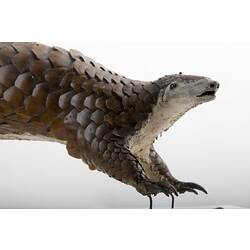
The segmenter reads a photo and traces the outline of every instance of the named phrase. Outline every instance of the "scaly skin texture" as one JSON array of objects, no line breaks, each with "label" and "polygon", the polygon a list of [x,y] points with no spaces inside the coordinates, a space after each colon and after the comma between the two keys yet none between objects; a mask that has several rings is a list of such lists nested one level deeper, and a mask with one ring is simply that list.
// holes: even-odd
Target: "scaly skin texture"
[{"label": "scaly skin texture", "polygon": [[152,112],[152,108],[156,104],[159,92],[163,87],[162,81],[154,82],[144,82],[128,79],[111,71],[75,50],[67,51],[61,48],[47,46],[35,43],[0,43],[0,135],[14,134],[19,135],[27,133],[37,136],[43,136],[64,142],[70,155],[83,160],[91,170],[97,169],[122,182],[136,188],[138,192],[144,195],[156,194],[162,192],[168,195],[182,193],[186,191],[196,192],[195,189],[204,190],[198,184],[180,182],[173,178],[165,164],[152,147],[150,153],[152,168],[157,174],[157,180],[151,180],[146,174],[140,162],[130,151],[127,144],[129,138],[141,129],[143,123]]}]

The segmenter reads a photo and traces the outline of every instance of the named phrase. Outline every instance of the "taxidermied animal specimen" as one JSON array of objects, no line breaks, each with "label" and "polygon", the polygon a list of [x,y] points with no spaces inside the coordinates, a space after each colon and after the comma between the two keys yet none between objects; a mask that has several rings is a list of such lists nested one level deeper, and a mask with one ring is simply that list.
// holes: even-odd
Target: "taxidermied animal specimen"
[{"label": "taxidermied animal specimen", "polygon": [[36,43],[0,43],[0,139],[48,140],[66,144],[69,155],[80,159],[89,166],[90,170],[99,170],[116,179],[135,188],[140,194],[150,197],[150,207],[152,207],[152,195],[163,193],[172,198],[180,193],[192,192],[197,194],[197,189],[206,193],[204,188],[195,183],[179,181],[172,176],[167,166],[154,149],[153,144],[158,135],[162,132],[167,130],[186,112],[199,104],[213,100],[220,84],[206,77],[177,74],[165,76],[155,81],[134,81],[111,71],[75,50],[68,51],[57,47],[50,47]]}]

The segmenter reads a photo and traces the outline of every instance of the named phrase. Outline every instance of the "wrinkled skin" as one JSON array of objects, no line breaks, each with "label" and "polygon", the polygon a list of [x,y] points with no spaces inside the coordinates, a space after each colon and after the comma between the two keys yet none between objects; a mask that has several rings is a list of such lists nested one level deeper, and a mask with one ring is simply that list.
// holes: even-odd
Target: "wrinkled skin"
[{"label": "wrinkled skin", "polygon": [[[178,181],[171,175],[165,163],[155,151],[152,145],[154,140],[150,141],[151,146],[146,158],[149,159],[152,176],[147,174],[141,160],[137,158],[129,148],[129,140],[141,131],[157,105],[159,105],[167,110],[172,109],[178,104],[178,115],[171,113],[174,118],[171,124],[187,111],[199,104],[214,99],[214,93],[218,87],[218,83],[204,77],[181,75],[180,74],[167,76],[153,82],[133,81],[111,71],[75,50],[68,51],[57,47],[52,48],[41,44],[33,43],[0,43],[0,138],[4,139],[16,137],[26,139],[24,135],[40,137],[65,143],[69,154],[74,157],[80,159],[88,165],[91,170],[99,170],[124,183],[133,186],[143,195],[155,195],[161,192],[170,195],[187,192],[195,192],[199,190],[206,192],[201,186],[197,184]],[[207,95],[201,96],[205,91],[210,91]]]}]

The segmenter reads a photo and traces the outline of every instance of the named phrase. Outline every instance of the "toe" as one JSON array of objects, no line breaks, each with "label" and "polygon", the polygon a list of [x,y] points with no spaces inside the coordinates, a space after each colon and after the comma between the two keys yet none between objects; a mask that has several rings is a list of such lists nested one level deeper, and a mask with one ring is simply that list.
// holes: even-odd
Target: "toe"
[{"label": "toe", "polygon": [[187,187],[192,189],[196,189],[201,191],[205,193],[206,195],[207,193],[208,192],[204,189],[206,188],[204,188],[200,185],[195,183],[190,182],[186,182],[185,185]]}]

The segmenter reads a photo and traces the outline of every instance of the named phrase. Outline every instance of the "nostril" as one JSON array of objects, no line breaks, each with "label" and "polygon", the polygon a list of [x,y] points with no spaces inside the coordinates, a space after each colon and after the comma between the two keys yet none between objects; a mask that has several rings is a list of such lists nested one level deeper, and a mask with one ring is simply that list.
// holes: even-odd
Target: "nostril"
[{"label": "nostril", "polygon": [[210,86],[209,84],[210,88],[215,89],[215,88],[219,88],[219,83],[215,81],[211,83],[210,82]]},{"label": "nostril", "polygon": [[215,88],[215,83],[211,83],[210,86],[210,88]]}]

